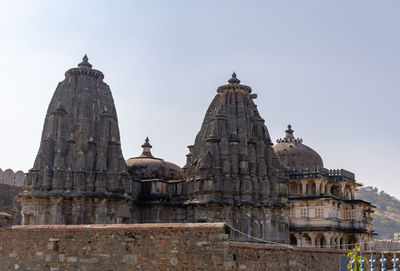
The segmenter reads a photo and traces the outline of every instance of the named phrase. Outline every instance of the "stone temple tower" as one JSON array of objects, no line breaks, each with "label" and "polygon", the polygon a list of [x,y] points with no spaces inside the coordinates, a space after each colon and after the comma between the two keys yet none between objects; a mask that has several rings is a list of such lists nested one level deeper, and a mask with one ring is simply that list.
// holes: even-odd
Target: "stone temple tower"
[{"label": "stone temple tower", "polygon": [[103,80],[104,76],[102,72],[93,69],[85,54],[82,62],[75,68],[70,69],[66,72],[64,81],[59,83],[49,105],[44,124],[39,150],[33,168],[28,172],[24,187],[24,192],[19,195],[22,209],[22,224],[80,224],[103,223],[119,223],[130,222],[133,188],[121,150],[117,115],[110,88]]},{"label": "stone temple tower", "polygon": [[[239,80],[234,72],[227,85],[220,86],[217,90],[217,94],[209,106],[200,130],[196,137],[194,145],[189,147],[189,153],[187,157],[187,163],[184,168],[188,187],[188,204],[196,204],[192,215],[195,221],[224,221],[248,235],[273,241],[287,242],[288,230],[288,218],[287,199],[288,181],[280,170],[280,165],[272,147],[272,143],[266,126],[257,109],[253,100],[257,97],[248,86],[240,84]],[[234,239],[250,241],[241,234]]]}]

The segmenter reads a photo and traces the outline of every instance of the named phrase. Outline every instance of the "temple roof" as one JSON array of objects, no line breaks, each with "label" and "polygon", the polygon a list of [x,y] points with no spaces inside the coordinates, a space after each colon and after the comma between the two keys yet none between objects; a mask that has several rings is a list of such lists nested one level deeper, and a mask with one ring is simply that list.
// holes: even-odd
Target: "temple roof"
[{"label": "temple roof", "polygon": [[288,129],[285,131],[286,133],[285,137],[277,140],[277,144],[273,147],[281,164],[288,168],[302,168],[307,167],[311,168],[316,167],[323,167],[323,161],[321,157],[318,153],[308,146],[303,144],[303,140],[300,138],[295,138],[293,134],[294,132],[291,125],[288,125]]},{"label": "temple roof", "polygon": [[251,93],[252,91],[251,87],[248,87],[250,86],[240,84],[241,81],[237,78],[237,76],[235,72],[233,72],[231,79],[228,80],[228,84],[227,85],[223,85],[219,87],[218,86],[217,93],[223,93],[225,90],[230,89],[242,90],[248,93]]},{"label": "temple roof", "polygon": [[82,62],[79,63],[77,68],[72,68],[65,72],[65,77],[70,76],[75,74],[80,75],[86,75],[93,76],[97,78],[104,79],[104,75],[101,71],[93,69],[92,68],[92,64],[89,63],[86,53],[82,59]]},{"label": "temple roof", "polygon": [[179,166],[175,164],[153,156],[150,150],[152,147],[147,136],[145,142],[142,146],[143,150],[142,153],[138,157],[134,157],[126,160],[127,167],[132,179],[136,181],[151,180],[178,180],[183,179],[183,170]]},{"label": "temple roof", "polygon": [[[78,67],[69,69],[65,74],[66,78],[58,85],[49,104],[44,123],[42,135],[38,153],[32,169],[28,172],[25,189],[48,193],[47,191],[56,191],[60,193],[113,193],[125,196],[130,190],[130,180],[121,150],[118,120],[114,102],[110,88],[103,80],[103,75],[100,71],[92,69],[92,65],[88,61],[87,55],[85,55]],[[74,182],[70,180],[78,177],[86,181]]]}]

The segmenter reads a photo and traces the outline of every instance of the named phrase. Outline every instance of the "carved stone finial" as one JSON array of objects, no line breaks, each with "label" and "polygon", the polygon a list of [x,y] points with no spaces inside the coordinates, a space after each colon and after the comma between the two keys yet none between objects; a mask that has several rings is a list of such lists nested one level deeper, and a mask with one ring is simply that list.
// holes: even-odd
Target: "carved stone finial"
[{"label": "carved stone finial", "polygon": [[235,72],[233,72],[232,77],[232,78],[228,80],[228,83],[231,84],[239,84],[240,82],[239,78],[238,80],[237,77],[237,76]]},{"label": "carved stone finial", "polygon": [[88,58],[86,54],[85,54],[83,58],[82,57],[82,62],[78,64],[79,69],[80,68],[84,68],[91,69],[92,67],[92,65],[88,62]]},{"label": "carved stone finial", "polygon": [[141,157],[145,156],[146,157],[153,157],[150,150],[152,147],[150,143],[149,144],[149,139],[150,138],[146,137],[145,142],[141,147],[143,148],[143,151]]},{"label": "carved stone finial", "polygon": [[286,137],[291,138],[293,137],[294,138],[293,134],[294,130],[291,129],[292,127],[289,123],[288,128],[285,132],[286,132]]},{"label": "carved stone finial", "polygon": [[294,132],[291,125],[289,123],[287,131],[285,129],[286,135],[283,139],[279,139],[275,142],[280,143],[284,143],[284,142],[288,143],[291,142],[293,143],[300,144],[304,141],[300,138],[298,138],[296,139],[293,134]]}]

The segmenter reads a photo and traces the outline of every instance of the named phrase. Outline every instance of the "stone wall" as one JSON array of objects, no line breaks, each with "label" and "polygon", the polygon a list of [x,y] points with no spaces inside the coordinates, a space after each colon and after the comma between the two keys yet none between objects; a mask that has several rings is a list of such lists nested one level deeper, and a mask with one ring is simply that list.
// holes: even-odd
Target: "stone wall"
[{"label": "stone wall", "polygon": [[232,270],[250,270],[255,271],[259,270],[284,271],[331,271],[329,270],[335,271],[339,270],[339,254],[347,254],[348,251],[344,250],[305,248],[304,247],[288,246],[275,245],[237,242],[230,242],[230,251],[233,261]]},{"label": "stone wall", "polygon": [[21,207],[19,202],[17,198],[17,196],[21,191],[22,193],[22,187],[13,185],[3,184],[0,183],[0,212],[5,212],[13,216],[13,223],[16,224],[20,224],[21,222]]},{"label": "stone wall", "polygon": [[5,184],[9,185],[18,186],[22,187],[24,183],[25,177],[26,176],[24,172],[20,170],[15,172],[13,170],[9,169],[8,169],[4,171],[0,168],[0,184]]},{"label": "stone wall", "polygon": [[127,270],[232,270],[321,271],[338,270],[339,256],[347,251],[322,249],[294,248],[288,245],[272,245],[238,242],[228,242],[230,232],[224,223],[166,223],[164,224],[95,225],[67,225],[14,226],[0,230],[0,270],[79,270],[83,271],[100,270],[110,271]]},{"label": "stone wall", "polygon": [[78,270],[82,271],[99,270],[109,271],[128,270],[226,270],[232,263],[228,242],[226,241],[229,236],[224,223],[178,224],[171,223],[167,224],[94,225],[81,225],[57,226],[53,225],[33,226],[16,226],[0,231],[0,270],[52,270]]}]

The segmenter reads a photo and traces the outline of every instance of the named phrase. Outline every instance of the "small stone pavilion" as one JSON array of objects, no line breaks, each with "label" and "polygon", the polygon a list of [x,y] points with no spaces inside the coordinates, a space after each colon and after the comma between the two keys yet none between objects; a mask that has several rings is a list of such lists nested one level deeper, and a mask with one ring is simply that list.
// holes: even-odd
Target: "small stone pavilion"
[{"label": "small stone pavilion", "polygon": [[354,173],[341,169],[330,169],[324,168],[323,161],[320,155],[312,149],[304,144],[302,139],[294,137],[292,128],[289,124],[285,138],[277,140],[274,149],[281,163],[289,173],[290,235],[290,244],[309,247],[320,247],[351,248],[356,243],[363,243],[371,241],[374,235],[372,228],[372,221],[371,214],[374,208],[370,203],[354,198],[356,188],[362,185],[356,182]]}]

